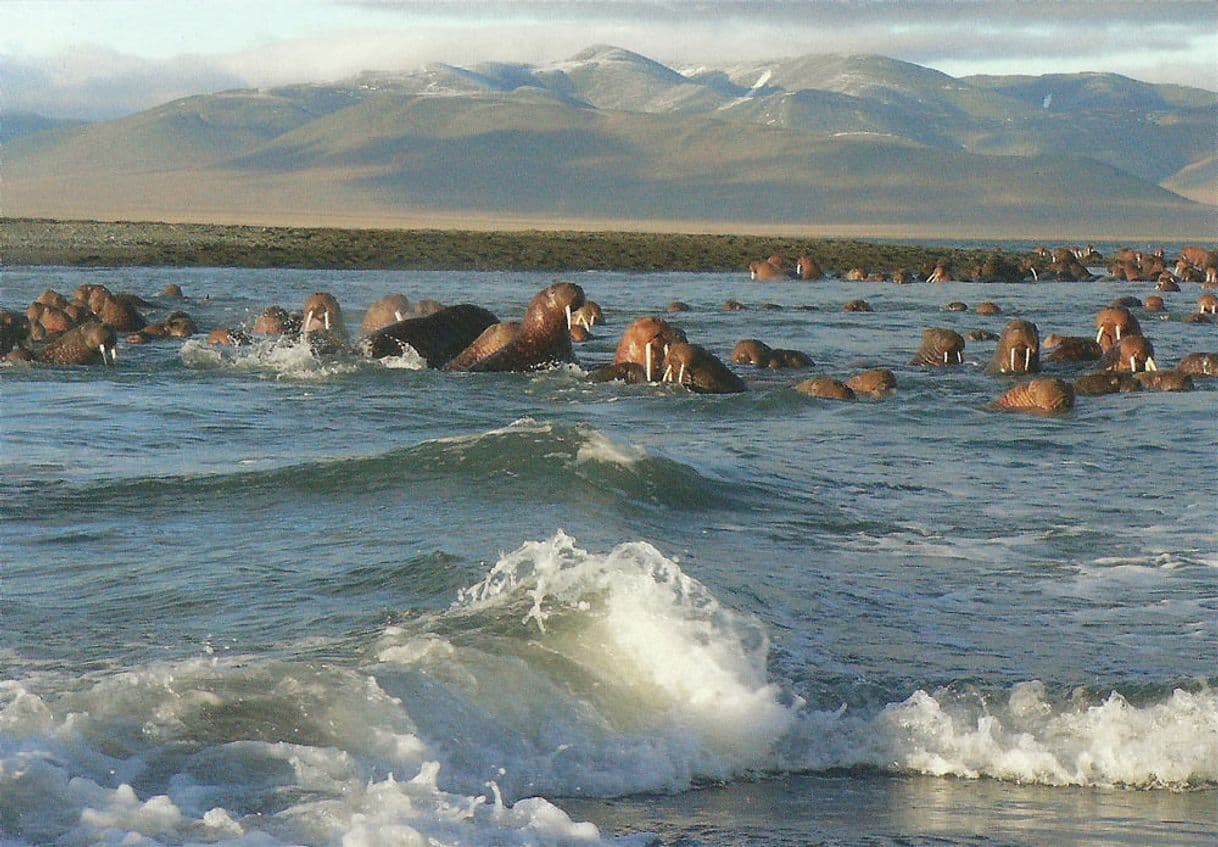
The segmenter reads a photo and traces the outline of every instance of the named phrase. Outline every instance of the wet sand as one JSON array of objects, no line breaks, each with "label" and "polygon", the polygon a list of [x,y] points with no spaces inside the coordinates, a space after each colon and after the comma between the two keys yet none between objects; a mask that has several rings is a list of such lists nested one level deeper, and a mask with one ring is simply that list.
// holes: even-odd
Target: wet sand
[{"label": "wet sand", "polygon": [[982,260],[989,250],[959,250],[858,240],[746,234],[590,230],[506,229],[500,230],[411,228],[407,229],[229,225],[190,223],[77,221],[23,218],[0,218],[0,265],[141,266],[362,269],[576,271],[580,270],[746,272],[749,261],[777,254],[792,262],[802,253],[810,254],[827,269],[844,270],[855,267],[887,271],[902,268],[917,269],[944,256],[963,266]]}]

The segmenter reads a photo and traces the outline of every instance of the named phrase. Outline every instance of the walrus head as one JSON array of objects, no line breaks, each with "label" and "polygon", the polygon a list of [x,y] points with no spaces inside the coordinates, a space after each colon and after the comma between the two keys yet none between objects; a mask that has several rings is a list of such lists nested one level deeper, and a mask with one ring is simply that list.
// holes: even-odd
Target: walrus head
[{"label": "walrus head", "polygon": [[1105,353],[1103,361],[1105,370],[1129,372],[1150,371],[1158,370],[1154,358],[1153,346],[1147,337],[1140,335],[1125,335]]},{"label": "walrus head", "polygon": [[661,318],[649,316],[637,319],[626,328],[615,352],[613,364],[618,365],[632,362],[643,367],[646,381],[651,382],[658,381],[662,374],[664,361],[672,344],[687,342],[687,337],[683,331],[669,324]]},{"label": "walrus head", "polygon": [[302,333],[307,334],[312,331],[323,330],[333,333],[346,342],[347,333],[339,305],[335,297],[327,292],[316,292],[307,298],[304,305],[304,316],[301,329]]},{"label": "walrus head", "polygon": [[1034,373],[1039,371],[1039,334],[1036,326],[1027,320],[1017,319],[1008,323],[1001,333],[994,357],[988,370],[992,373],[1008,374],[1013,373]]},{"label": "walrus head", "polygon": [[381,297],[369,306],[362,320],[360,330],[362,335],[368,335],[384,327],[413,316],[408,298],[399,293],[393,293]]},{"label": "walrus head", "polygon": [[962,364],[965,342],[962,336],[953,330],[945,328],[928,328],[923,330],[921,346],[911,361],[913,365],[948,366]]},{"label": "walrus head", "polygon": [[1111,306],[1100,310],[1095,320],[1097,330],[1096,341],[1105,352],[1114,344],[1118,342],[1125,336],[1143,334],[1137,320],[1128,309],[1122,306]]},{"label": "walrus head", "polygon": [[663,381],[677,383],[699,393],[735,393],[747,390],[744,382],[721,361],[702,346],[682,342],[671,345],[664,359]]}]

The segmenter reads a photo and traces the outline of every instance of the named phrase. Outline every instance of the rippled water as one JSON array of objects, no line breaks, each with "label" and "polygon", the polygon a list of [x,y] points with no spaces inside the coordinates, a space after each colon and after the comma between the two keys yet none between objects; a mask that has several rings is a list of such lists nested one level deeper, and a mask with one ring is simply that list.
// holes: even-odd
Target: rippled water
[{"label": "rippled water", "polygon": [[[121,347],[116,368],[0,367],[0,843],[523,844],[621,840],[633,844],[1213,843],[1218,776],[1218,557],[1214,380],[1189,393],[1083,397],[1065,417],[1012,416],[983,408],[1010,383],[983,374],[994,343],[968,342],[965,367],[944,372],[907,366],[924,326],[998,329],[1017,315],[1052,333],[1091,335],[1096,309],[1139,287],[1106,283],[1003,285],[755,284],[737,275],[583,273],[569,277],[604,307],[609,321],[578,351],[583,369],[608,361],[626,322],[680,298],[694,307],[673,321],[722,357],[744,336],[810,353],[816,372],[843,376],[876,364],[895,368],[901,388],[886,401],[812,401],[787,387],[808,373],[741,370],[753,390],[737,397],[694,396],[669,387],[587,384],[579,367],[528,375],[449,374],[340,356],[320,360],[290,340],[217,351],[198,339]],[[313,290],[334,291],[354,328],[367,304],[386,292],[481,304],[508,320],[552,277],[535,274],[123,269],[5,269],[0,305],[21,308],[48,286],[67,293],[86,280],[150,297],[152,319],[183,307],[203,326],[247,324],[271,302],[297,309]],[[1214,326],[1182,323],[1200,291],[1168,295],[1167,317],[1138,313],[1162,367],[1192,351],[1218,349]],[[950,300],[998,302],[997,317],[943,311]],[[185,303],[154,296],[171,281],[187,291]],[[874,313],[840,312],[853,297],[869,299]],[[753,306],[742,313],[719,309],[729,297]]]}]

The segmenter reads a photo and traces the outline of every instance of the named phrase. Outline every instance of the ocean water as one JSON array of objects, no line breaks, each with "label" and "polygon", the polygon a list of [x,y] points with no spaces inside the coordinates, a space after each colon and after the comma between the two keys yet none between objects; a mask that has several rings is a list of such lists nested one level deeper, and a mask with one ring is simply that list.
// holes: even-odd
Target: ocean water
[{"label": "ocean water", "polygon": [[[607,313],[575,366],[531,375],[448,374],[418,369],[416,359],[318,358],[290,339],[219,350],[196,339],[122,346],[114,368],[0,367],[0,845],[240,845],[791,844],[1213,844],[1218,836],[1218,383],[1199,380],[1196,392],[1085,397],[1060,418],[1002,414],[984,406],[1011,383],[984,374],[994,342],[968,342],[964,367],[933,371],[908,366],[924,326],[998,329],[1018,315],[1048,332],[1091,336],[1096,309],[1147,287],[1113,283],[908,286],[837,282],[756,284],[739,274],[569,274]],[[333,291],[354,329],[367,305],[386,292],[481,304],[508,320],[553,276],[527,273],[9,268],[0,276],[0,306],[22,308],[41,291],[98,282],[151,299],[150,319],[182,307],[203,326],[248,324],[270,303],[298,309],[311,291]],[[694,307],[672,321],[723,357],[745,336],[810,353],[812,372],[739,370],[753,389],[742,396],[696,396],[671,387],[587,383],[583,371],[609,360],[623,326],[677,298]],[[1162,368],[1191,351],[1218,349],[1215,327],[1182,323],[1200,290],[1169,295],[1166,318],[1138,312]],[[813,401],[788,387],[813,372],[844,376],[878,364],[894,368],[901,387],[887,400]],[[944,311],[950,300],[999,303],[999,317]],[[840,312],[853,297],[866,297],[874,313]],[[183,303],[156,295],[172,281],[187,292]],[[720,310],[729,297],[752,306],[741,313]]]}]

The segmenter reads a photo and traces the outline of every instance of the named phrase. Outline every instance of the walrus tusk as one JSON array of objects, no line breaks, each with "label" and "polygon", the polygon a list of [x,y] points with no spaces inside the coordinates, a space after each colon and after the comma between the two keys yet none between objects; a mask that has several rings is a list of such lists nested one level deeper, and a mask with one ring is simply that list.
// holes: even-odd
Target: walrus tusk
[{"label": "walrus tusk", "polygon": [[672,374],[672,366],[667,364],[661,378],[661,382],[670,382]]},{"label": "walrus tusk", "polygon": [[1010,353],[1010,368],[1011,372],[1015,372],[1015,359],[1016,351],[1012,346]]},{"label": "walrus tusk", "polygon": [[652,351],[650,343],[645,345],[645,359],[646,379],[648,383],[652,382],[652,368],[653,366]]},{"label": "walrus tusk", "polygon": [[1154,361],[1153,357],[1148,357],[1145,364],[1145,371],[1157,371],[1157,367]]},{"label": "walrus tusk", "polygon": [[1115,326],[1115,337],[1118,342],[1121,338],[1121,328],[1119,324]]},{"label": "walrus tusk", "polygon": [[678,377],[677,382],[683,385],[685,384],[685,372],[686,370],[684,362],[682,362],[678,373]]},{"label": "walrus tusk", "polygon": [[1138,370],[1136,366],[1136,358],[1132,353],[1129,358],[1130,370],[1131,372],[1135,372]]},{"label": "walrus tusk", "polygon": [[1104,333],[1104,329],[1102,326],[1097,332],[1096,342],[1101,344]]},{"label": "walrus tusk", "polygon": [[943,358],[944,364],[948,364],[949,360],[949,351],[945,350],[943,356]]},{"label": "walrus tusk", "polygon": [[327,331],[331,329],[330,316],[327,309],[323,314],[324,322],[324,326]]},{"label": "walrus tusk", "polygon": [[306,313],[302,325],[301,334],[306,335],[308,334],[311,322],[313,318],[313,310],[309,309]]},{"label": "walrus tusk", "polygon": [[962,365],[963,361],[962,353],[961,351],[957,351],[956,355],[957,363]]},{"label": "walrus tusk", "polygon": [[101,354],[103,360],[103,364],[108,364],[107,352],[104,344],[99,344],[98,348]]},{"label": "walrus tusk", "polygon": [[569,304],[565,307],[565,311],[567,326],[568,330],[572,327],[572,311]]},{"label": "walrus tusk", "polygon": [[397,322],[401,322],[403,320],[401,312],[398,310],[394,311],[395,318]]},{"label": "walrus tusk", "polygon": [[1025,361],[1024,366],[1025,372],[1028,372],[1030,368],[1030,360],[1031,348],[1025,348]]}]

